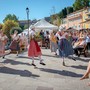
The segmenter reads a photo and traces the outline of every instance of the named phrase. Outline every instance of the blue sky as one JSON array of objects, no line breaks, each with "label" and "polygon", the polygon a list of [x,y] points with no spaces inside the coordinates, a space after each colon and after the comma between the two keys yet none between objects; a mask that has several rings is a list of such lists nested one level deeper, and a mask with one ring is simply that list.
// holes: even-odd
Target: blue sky
[{"label": "blue sky", "polygon": [[51,16],[49,15],[54,13],[54,10],[56,14],[57,13],[62,9],[65,7],[69,6],[73,6],[71,5],[76,1],[74,0],[0,0],[0,23],[2,23],[3,19],[7,16],[5,15],[11,14],[15,14],[18,18],[19,16],[19,20],[23,20],[27,19],[26,14],[26,7],[30,8],[29,9],[29,17],[31,20],[36,19],[40,19],[45,17],[46,16]]}]

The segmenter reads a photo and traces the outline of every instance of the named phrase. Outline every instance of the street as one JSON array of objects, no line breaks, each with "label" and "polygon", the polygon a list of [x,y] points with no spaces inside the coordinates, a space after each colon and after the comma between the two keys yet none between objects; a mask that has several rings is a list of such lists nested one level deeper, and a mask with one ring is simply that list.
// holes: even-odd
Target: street
[{"label": "street", "polygon": [[26,52],[19,54],[19,56],[16,56],[16,54],[10,54],[6,56],[5,57],[4,59],[0,58],[0,90],[90,90],[90,86],[87,86],[88,82],[90,82],[90,79],[83,80],[81,81],[80,79],[85,72],[87,68],[88,62],[90,59],[90,57],[83,57],[85,56],[77,57],[75,55],[76,60],[77,61],[75,61],[71,59],[66,58],[65,61],[66,66],[63,66],[62,63],[62,59],[59,57],[54,55],[54,53],[50,53],[52,52],[48,49],[42,49],[42,58],[43,58],[46,65],[44,66],[40,64],[39,63],[39,59],[37,58],[35,58],[35,63],[37,66],[37,68],[34,68],[31,64],[31,59],[29,59]]}]

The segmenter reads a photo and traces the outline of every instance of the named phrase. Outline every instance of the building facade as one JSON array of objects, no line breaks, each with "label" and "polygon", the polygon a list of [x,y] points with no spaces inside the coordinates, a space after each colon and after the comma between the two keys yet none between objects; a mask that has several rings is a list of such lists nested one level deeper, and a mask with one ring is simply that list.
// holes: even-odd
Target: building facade
[{"label": "building facade", "polygon": [[68,15],[67,16],[66,18],[62,19],[62,22],[60,26],[66,27],[66,29],[70,28],[70,27],[78,30],[83,29],[85,29],[90,28],[90,21],[89,23],[90,19],[90,8],[86,8],[79,10]]},{"label": "building facade", "polygon": [[88,29],[86,28],[90,28],[90,8],[86,8],[88,9],[83,10],[83,23],[82,21],[83,24],[83,28]]}]

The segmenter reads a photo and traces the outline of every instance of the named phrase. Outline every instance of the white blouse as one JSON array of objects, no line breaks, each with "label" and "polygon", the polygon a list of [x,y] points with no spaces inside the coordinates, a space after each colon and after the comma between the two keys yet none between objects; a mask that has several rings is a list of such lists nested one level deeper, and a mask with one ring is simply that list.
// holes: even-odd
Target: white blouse
[{"label": "white blouse", "polygon": [[35,34],[35,31],[31,30],[30,33],[30,37],[34,38]]},{"label": "white blouse", "polygon": [[14,39],[12,40],[18,40],[19,39],[19,35],[14,34],[12,38]]},{"label": "white blouse", "polygon": [[57,34],[56,32],[56,37],[60,38],[59,39],[59,40],[67,37],[65,36],[69,34],[68,33],[64,33],[61,37],[58,32]]}]

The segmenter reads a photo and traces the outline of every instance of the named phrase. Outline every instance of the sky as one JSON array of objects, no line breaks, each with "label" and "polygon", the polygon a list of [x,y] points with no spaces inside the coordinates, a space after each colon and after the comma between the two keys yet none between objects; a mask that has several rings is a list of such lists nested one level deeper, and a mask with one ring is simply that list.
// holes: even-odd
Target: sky
[{"label": "sky", "polygon": [[34,19],[38,19],[36,20],[41,19],[42,19],[42,18],[50,16],[51,14],[58,13],[65,7],[70,6],[72,6],[75,1],[76,0],[0,0],[0,23],[2,23],[4,18],[7,16],[5,15],[11,14],[15,14],[18,18],[20,20],[26,20],[27,18],[26,9],[28,6],[29,10],[29,19],[33,20]]}]

